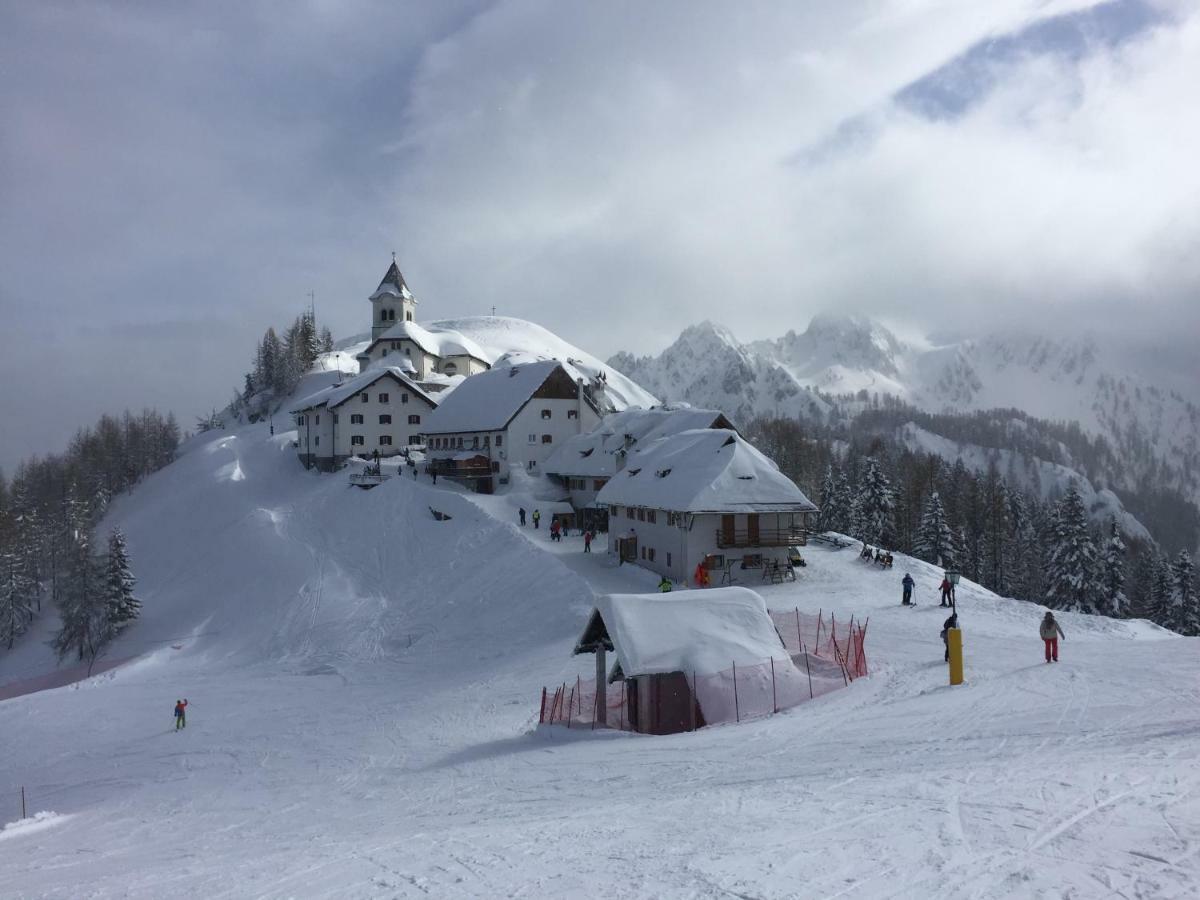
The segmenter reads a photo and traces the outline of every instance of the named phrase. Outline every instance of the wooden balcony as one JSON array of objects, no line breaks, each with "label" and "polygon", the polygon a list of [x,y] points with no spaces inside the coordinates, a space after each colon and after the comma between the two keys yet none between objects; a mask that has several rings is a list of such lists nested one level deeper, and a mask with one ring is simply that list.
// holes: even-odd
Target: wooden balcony
[{"label": "wooden balcony", "polygon": [[807,530],[801,526],[796,526],[774,529],[769,528],[751,529],[716,529],[716,546],[721,549],[769,548],[807,545]]}]

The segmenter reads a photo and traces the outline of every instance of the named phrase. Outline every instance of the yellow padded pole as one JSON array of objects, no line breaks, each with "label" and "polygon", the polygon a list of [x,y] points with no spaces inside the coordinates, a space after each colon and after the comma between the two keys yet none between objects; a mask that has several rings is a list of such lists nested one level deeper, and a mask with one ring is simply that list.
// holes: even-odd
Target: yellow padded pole
[{"label": "yellow padded pole", "polygon": [[952,628],[947,631],[949,658],[950,685],[959,685],[963,683],[963,660],[962,631],[957,628]]}]

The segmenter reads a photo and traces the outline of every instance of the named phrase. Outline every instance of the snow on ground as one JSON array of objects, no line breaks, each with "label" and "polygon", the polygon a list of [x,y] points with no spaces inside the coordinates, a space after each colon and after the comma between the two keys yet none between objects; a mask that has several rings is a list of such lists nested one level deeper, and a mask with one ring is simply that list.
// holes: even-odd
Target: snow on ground
[{"label": "snow on ground", "polygon": [[[109,654],[139,658],[89,681],[0,701],[0,822],[18,819],[17,792],[25,784],[30,807],[59,811],[55,826],[0,840],[0,893],[7,897],[904,897],[1194,897],[1200,890],[1196,640],[1173,637],[1152,626],[1065,615],[1061,664],[1045,665],[1036,631],[1040,610],[964,584],[958,588],[969,683],[950,689],[942,657],[936,569],[900,556],[890,573],[860,561],[853,550],[807,549],[809,564],[795,584],[753,586],[775,608],[871,617],[866,644],[875,672],[846,689],[768,719],[668,737],[533,730],[538,690],[592,664],[569,654],[596,592],[652,590],[654,574],[583,550],[577,535],[552,545],[547,530],[518,529],[516,509],[552,498],[537,480],[519,481],[510,495],[479,497],[403,474],[368,492],[299,468],[285,435],[252,426],[196,439],[184,457],[114,504],[109,521],[125,528],[145,599],[145,617]],[[51,662],[33,639],[0,659],[0,684],[45,674]],[[190,700],[187,730],[174,732],[170,707],[184,695]],[[898,605],[903,572],[917,579],[917,608]],[[436,523],[430,505],[453,516]]]}]

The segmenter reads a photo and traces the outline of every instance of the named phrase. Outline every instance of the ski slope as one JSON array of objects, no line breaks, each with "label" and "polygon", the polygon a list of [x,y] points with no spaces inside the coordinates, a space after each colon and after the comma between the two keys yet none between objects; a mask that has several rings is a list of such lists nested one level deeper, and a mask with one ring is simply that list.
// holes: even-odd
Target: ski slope
[{"label": "ski slope", "polygon": [[[508,495],[478,497],[402,475],[367,493],[300,468],[285,435],[250,427],[196,438],[181,459],[114,503],[107,522],[125,529],[145,604],[143,619],[109,653],[137,659],[89,681],[0,701],[0,828],[19,817],[16,793],[23,784],[39,820],[0,830],[0,895],[19,898],[816,897],[830,898],[1193,897],[1200,893],[1197,643],[1142,624],[1064,615],[1061,664],[1042,663],[1037,606],[1000,599],[968,583],[958,587],[969,683],[947,687],[935,588],[941,572],[901,556],[889,573],[842,552],[812,548],[797,584],[753,586],[774,607],[870,617],[867,645],[875,674],[833,694],[769,719],[666,737],[535,729],[537,691],[593,664],[569,654],[596,592],[651,590],[655,575],[582,550],[576,536],[551,545],[548,530],[517,529],[516,508],[546,501],[538,482],[519,481]],[[45,674],[53,664],[34,638],[0,658],[0,685]],[[899,607],[899,580],[909,570],[917,581],[915,609]],[[170,708],[185,695],[190,700],[188,728],[174,733]],[[453,516],[436,523],[430,505]]]}]

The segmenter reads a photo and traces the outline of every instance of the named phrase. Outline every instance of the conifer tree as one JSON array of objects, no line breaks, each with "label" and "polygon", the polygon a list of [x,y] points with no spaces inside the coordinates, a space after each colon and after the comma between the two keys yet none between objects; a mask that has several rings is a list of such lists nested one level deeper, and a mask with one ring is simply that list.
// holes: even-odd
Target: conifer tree
[{"label": "conifer tree", "polygon": [[102,568],[92,551],[90,534],[84,530],[73,535],[66,554],[66,569],[58,602],[61,621],[60,628],[51,643],[60,660],[73,653],[80,660],[89,660],[89,667],[103,650],[113,634],[109,621]]},{"label": "conifer tree", "polygon": [[1116,617],[1123,617],[1129,614],[1130,606],[1129,600],[1125,592],[1126,572],[1126,548],[1115,519],[1111,518],[1109,528],[1109,537],[1102,547],[1099,564],[1099,586],[1101,595],[1097,604],[1098,611],[1105,615]]},{"label": "conifer tree", "polygon": [[1086,511],[1076,486],[1073,482],[1057,506],[1051,542],[1048,577],[1049,583],[1045,603],[1052,608],[1078,612],[1095,612],[1095,602],[1092,581],[1095,569],[1096,551],[1088,525]]},{"label": "conifer tree", "polygon": [[914,549],[915,554],[920,558],[933,564],[947,568],[954,567],[953,547],[954,541],[939,492],[933,491],[925,503]]},{"label": "conifer tree", "polygon": [[0,551],[0,643],[11,649],[16,638],[26,631],[33,618],[37,584],[27,571],[25,557],[19,546],[20,536],[6,542]]},{"label": "conifer tree", "polygon": [[136,581],[130,569],[125,539],[123,533],[116,528],[109,537],[104,589],[107,608],[106,614],[108,623],[115,632],[129,624],[140,615],[141,605],[132,592]]},{"label": "conifer tree", "polygon": [[334,349],[334,339],[332,333],[329,328],[326,326],[321,329],[320,340],[320,353],[331,353]]},{"label": "conifer tree", "polygon": [[1150,606],[1149,615],[1152,620],[1165,627],[1170,627],[1174,590],[1174,579],[1170,562],[1162,553],[1156,553],[1154,557],[1153,570],[1153,577],[1150,593]]},{"label": "conifer tree", "polygon": [[815,525],[817,532],[833,530],[832,517],[836,510],[836,497],[837,483],[832,464],[827,466],[820,491],[820,506]]},{"label": "conifer tree", "polygon": [[889,481],[876,460],[872,458],[868,462],[857,497],[859,538],[865,542],[874,545],[894,544],[895,530],[895,503],[894,494]]},{"label": "conifer tree", "polygon": [[1172,593],[1167,626],[1178,633],[1186,635],[1200,635],[1200,608],[1197,603],[1194,565],[1189,553],[1186,549],[1180,550],[1171,566],[1171,585]]}]

